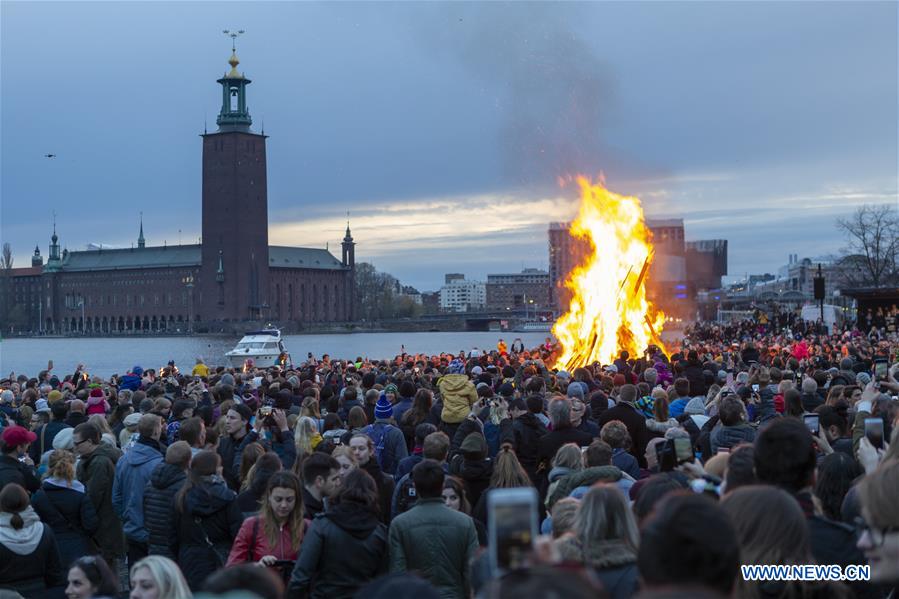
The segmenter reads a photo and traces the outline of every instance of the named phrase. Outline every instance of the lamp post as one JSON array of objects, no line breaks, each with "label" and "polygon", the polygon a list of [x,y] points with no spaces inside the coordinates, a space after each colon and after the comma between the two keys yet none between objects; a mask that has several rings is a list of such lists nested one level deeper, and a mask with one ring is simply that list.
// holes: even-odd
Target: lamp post
[{"label": "lamp post", "polygon": [[187,333],[192,335],[192,291],[194,284],[194,278],[192,273],[182,278],[182,282],[186,287],[188,291],[188,326]]}]

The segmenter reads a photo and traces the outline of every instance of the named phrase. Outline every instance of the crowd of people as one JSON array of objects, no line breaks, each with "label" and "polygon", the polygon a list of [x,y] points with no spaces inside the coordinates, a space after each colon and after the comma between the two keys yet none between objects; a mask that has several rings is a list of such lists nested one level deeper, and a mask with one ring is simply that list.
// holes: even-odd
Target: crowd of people
[{"label": "crowd of people", "polygon": [[[696,324],[676,348],[651,347],[640,357],[623,352],[610,364],[593,364],[567,372],[552,367],[560,349],[550,341],[538,347],[509,346],[436,355],[399,355],[390,360],[316,358],[273,369],[208,367],[200,358],[189,373],[171,363],[158,371],[135,366],[124,376],[94,377],[81,365],[70,375],[47,369],[32,376],[12,374],[0,384],[0,589],[21,597],[189,598],[196,595],[323,598],[378,597],[832,597],[899,598],[899,410],[895,331],[824,331],[797,321],[754,321],[726,325]],[[741,565],[869,565],[870,580],[745,580]],[[519,552],[502,549],[494,496],[525,488],[537,502],[517,509],[534,513],[539,530],[518,535]]]}]

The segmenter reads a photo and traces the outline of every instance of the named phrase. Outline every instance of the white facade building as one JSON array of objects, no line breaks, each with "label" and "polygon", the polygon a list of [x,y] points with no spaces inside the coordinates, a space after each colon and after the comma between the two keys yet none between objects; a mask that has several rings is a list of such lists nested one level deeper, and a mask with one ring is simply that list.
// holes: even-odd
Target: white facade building
[{"label": "white facade building", "polygon": [[471,310],[483,309],[486,304],[486,286],[484,282],[459,279],[454,279],[441,287],[439,294],[439,303],[441,311],[454,312],[463,312]]}]

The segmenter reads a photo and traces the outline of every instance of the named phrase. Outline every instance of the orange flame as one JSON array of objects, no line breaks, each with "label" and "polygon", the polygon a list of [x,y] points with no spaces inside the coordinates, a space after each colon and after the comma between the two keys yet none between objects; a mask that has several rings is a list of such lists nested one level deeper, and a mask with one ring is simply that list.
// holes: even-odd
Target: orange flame
[{"label": "orange flame", "polygon": [[584,262],[572,271],[565,285],[573,293],[568,312],[555,323],[553,333],[563,348],[555,366],[569,371],[596,362],[610,364],[622,349],[637,357],[652,343],[663,349],[660,337],[665,315],[655,308],[646,297],[646,277],[654,255],[650,232],[646,226],[640,200],[636,197],[621,196],[608,190],[601,184],[595,184],[584,177],[577,177],[581,192],[581,203],[578,216],[571,226],[570,233],[589,242],[589,254]]}]

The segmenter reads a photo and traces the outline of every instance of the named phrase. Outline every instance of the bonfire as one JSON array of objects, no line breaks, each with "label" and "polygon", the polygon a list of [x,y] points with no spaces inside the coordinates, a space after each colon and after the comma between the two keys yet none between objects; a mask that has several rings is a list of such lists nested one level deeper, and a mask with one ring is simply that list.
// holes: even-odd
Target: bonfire
[{"label": "bonfire", "polygon": [[583,177],[577,177],[581,198],[579,213],[570,230],[571,235],[587,242],[588,250],[581,263],[570,274],[565,284],[572,294],[568,311],[554,324],[553,333],[561,345],[562,350],[555,367],[569,371],[596,362],[607,364],[617,358],[620,351],[627,350],[631,356],[640,356],[651,344],[663,348],[660,337],[665,317],[648,299],[646,289],[647,279],[653,256],[651,234],[646,226],[640,199],[612,193],[600,183],[594,183]]}]

